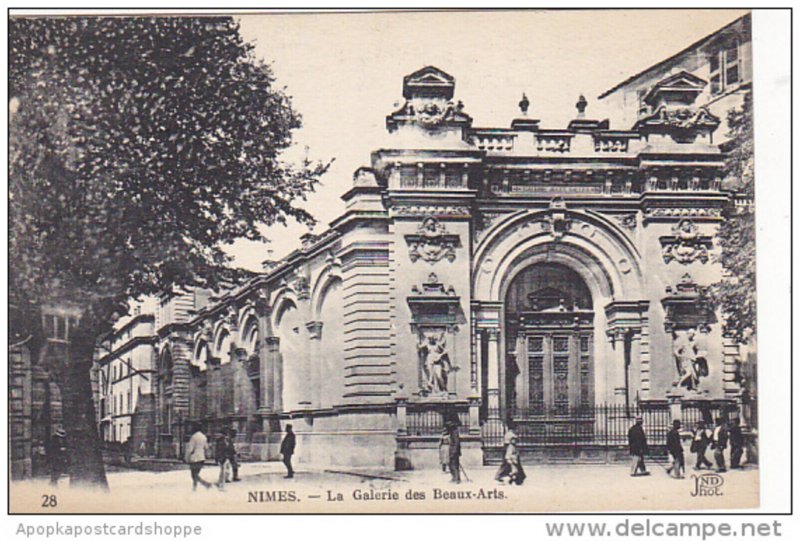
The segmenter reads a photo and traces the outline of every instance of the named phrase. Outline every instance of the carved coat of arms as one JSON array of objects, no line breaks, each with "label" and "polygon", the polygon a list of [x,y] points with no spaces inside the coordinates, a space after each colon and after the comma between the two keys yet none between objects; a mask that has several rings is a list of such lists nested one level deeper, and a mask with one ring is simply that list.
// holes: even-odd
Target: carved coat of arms
[{"label": "carved coat of arms", "polygon": [[697,261],[704,263],[708,262],[709,256],[708,251],[712,244],[711,237],[701,235],[696,225],[690,219],[683,219],[673,226],[672,231],[673,235],[661,237],[662,251],[662,256],[665,263],[668,263],[674,260],[682,264],[688,264]]},{"label": "carved coat of arms", "polygon": [[409,257],[413,263],[420,259],[432,264],[443,259],[453,262],[456,256],[456,249],[459,243],[459,236],[448,232],[443,224],[433,217],[427,217],[420,225],[415,235],[405,235],[409,248]]}]

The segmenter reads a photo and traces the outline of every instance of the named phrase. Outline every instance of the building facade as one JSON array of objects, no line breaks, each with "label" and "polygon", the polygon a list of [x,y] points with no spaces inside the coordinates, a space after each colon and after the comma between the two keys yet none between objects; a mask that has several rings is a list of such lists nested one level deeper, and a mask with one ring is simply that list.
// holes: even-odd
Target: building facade
[{"label": "building facade", "polygon": [[120,326],[105,340],[103,351],[95,361],[94,370],[97,392],[96,408],[102,442],[128,443],[133,450],[149,452],[154,451],[155,429],[155,367],[157,336],[154,329],[155,319],[154,314],[137,314]]},{"label": "building facade", "polygon": [[460,420],[466,463],[490,462],[499,456],[504,428],[514,422],[530,460],[607,460],[621,452],[628,423],[639,412],[656,439],[674,417],[690,422],[713,412],[737,416],[742,404],[739,347],[723,336],[721,318],[703,302],[704,288],[721,278],[716,231],[733,196],[721,187],[724,158],[713,137],[722,120],[696,101],[707,92],[708,80],[680,70],[652,83],[644,99],[651,109],[622,130],[589,116],[585,99],[578,99],[576,116],[565,128],[543,128],[523,97],[520,115],[506,128],[477,128],[456,96],[453,76],[429,66],[403,78],[404,104],[385,118],[393,145],[373,151],[370,164],[355,171],[351,188],[343,195],[347,210],[321,235],[304,235],[301,247],[279,262],[266,262],[264,273],[219,295],[200,290],[164,295],[154,316],[155,370],[151,385],[154,409],[153,453],[166,457],[180,457],[190,422],[202,422],[211,433],[234,426],[240,453],[255,459],[275,459],[286,422],[294,424],[300,462],[418,468],[437,462],[436,442],[447,417]]},{"label": "building facade", "polygon": [[[40,310],[43,333],[42,337],[34,337],[11,326],[9,334],[12,339],[9,350],[9,433],[10,471],[11,479],[18,480],[48,474],[48,464],[45,450],[51,437],[59,428],[63,428],[63,403],[60,388],[54,375],[69,357],[69,343],[71,330],[76,324],[80,312],[69,306],[56,306],[44,305]],[[13,305],[9,310],[15,317],[19,314]]]},{"label": "building facade", "polygon": [[708,83],[697,96],[695,103],[704,107],[721,120],[721,125],[714,137],[717,144],[723,143],[728,135],[727,112],[741,106],[744,96],[752,91],[752,48],[751,15],[747,14],[698,41],[672,56],[628,78],[597,97],[602,103],[609,106],[612,121],[625,125],[633,125],[639,118],[652,114],[653,108],[646,98],[648,93],[655,83],[681,71],[689,73]]}]

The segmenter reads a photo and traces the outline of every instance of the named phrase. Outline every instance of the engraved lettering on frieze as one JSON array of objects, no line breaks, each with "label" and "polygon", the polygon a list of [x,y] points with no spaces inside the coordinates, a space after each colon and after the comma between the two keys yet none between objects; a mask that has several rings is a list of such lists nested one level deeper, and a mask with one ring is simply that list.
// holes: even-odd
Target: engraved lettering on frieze
[{"label": "engraved lettering on frieze", "polygon": [[708,251],[712,244],[711,236],[701,235],[696,225],[690,219],[682,219],[672,227],[673,236],[664,236],[660,238],[662,246],[662,256],[665,263],[669,263],[674,260],[681,264],[688,264],[698,261],[705,264],[709,258]]},{"label": "engraved lettering on frieze", "polygon": [[448,232],[445,226],[433,217],[429,215],[421,224],[416,233],[405,237],[409,247],[409,257],[413,263],[420,259],[431,264],[445,259],[452,263],[456,256],[456,249],[459,245],[459,236]]}]

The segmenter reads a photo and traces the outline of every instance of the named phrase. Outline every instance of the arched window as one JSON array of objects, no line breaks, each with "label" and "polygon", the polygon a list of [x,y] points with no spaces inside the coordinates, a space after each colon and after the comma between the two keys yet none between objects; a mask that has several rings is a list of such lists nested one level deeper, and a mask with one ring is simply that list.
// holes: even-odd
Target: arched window
[{"label": "arched window", "polygon": [[223,329],[220,333],[217,339],[215,347],[215,356],[219,358],[221,364],[226,364],[230,362],[231,337],[229,331]]}]

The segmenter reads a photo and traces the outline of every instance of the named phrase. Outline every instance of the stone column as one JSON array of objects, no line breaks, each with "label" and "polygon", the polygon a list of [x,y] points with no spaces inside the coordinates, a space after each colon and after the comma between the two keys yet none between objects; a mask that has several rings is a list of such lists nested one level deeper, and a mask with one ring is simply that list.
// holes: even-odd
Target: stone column
[{"label": "stone column", "polygon": [[648,320],[642,319],[639,337],[639,360],[640,368],[639,372],[640,380],[640,399],[646,399],[650,398],[651,380],[651,366],[650,349],[649,326]]},{"label": "stone column", "polygon": [[270,413],[273,411],[274,391],[274,375],[272,361],[269,352],[270,348],[269,343],[269,318],[271,311],[266,302],[260,302],[256,304],[256,309],[258,325],[258,334],[260,343],[258,348],[259,358],[259,376],[260,380],[259,399],[259,411],[262,413]]},{"label": "stone column", "polygon": [[625,362],[625,330],[619,328],[609,332],[608,336],[613,349],[612,360],[606,364],[606,402],[616,404],[625,404],[625,373],[626,369]]},{"label": "stone column", "polygon": [[637,396],[641,398],[641,374],[642,370],[641,341],[641,334],[640,330],[634,330],[631,334],[630,367],[629,380],[629,398],[632,404],[636,400]]},{"label": "stone column", "polygon": [[309,335],[309,350],[308,354],[309,366],[309,387],[311,391],[309,398],[310,406],[314,408],[320,408],[322,405],[322,384],[323,380],[322,367],[322,357],[325,353],[321,351],[321,343],[323,324],[321,321],[312,321],[305,324]]},{"label": "stone column", "polygon": [[726,398],[738,398],[741,393],[741,386],[736,379],[740,361],[740,350],[739,345],[729,337],[723,336],[723,390]]},{"label": "stone column", "polygon": [[266,373],[267,378],[265,388],[267,400],[263,406],[270,408],[271,412],[278,412],[282,410],[282,359],[280,351],[280,337],[270,336],[265,339],[267,352]]},{"label": "stone column", "polygon": [[501,352],[499,347],[500,333],[500,328],[489,328],[487,331],[487,354],[488,358],[487,369],[487,404],[490,417],[499,418],[500,410],[500,356]]}]

